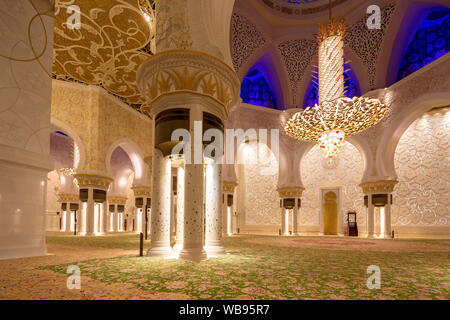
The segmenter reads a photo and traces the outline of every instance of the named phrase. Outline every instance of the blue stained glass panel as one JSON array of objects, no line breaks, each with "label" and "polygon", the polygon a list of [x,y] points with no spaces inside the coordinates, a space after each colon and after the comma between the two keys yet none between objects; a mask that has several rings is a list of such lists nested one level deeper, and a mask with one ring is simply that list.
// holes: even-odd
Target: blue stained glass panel
[{"label": "blue stained glass panel", "polygon": [[449,52],[450,50],[450,10],[446,9],[444,10],[440,10],[429,13],[417,31],[413,39],[406,50],[400,65],[397,81],[401,80],[410,74],[416,71]]},{"label": "blue stained glass panel", "polygon": [[242,83],[241,88],[241,97],[244,103],[265,107],[277,109],[275,96],[273,92],[265,78],[259,70],[255,69],[247,74]]}]

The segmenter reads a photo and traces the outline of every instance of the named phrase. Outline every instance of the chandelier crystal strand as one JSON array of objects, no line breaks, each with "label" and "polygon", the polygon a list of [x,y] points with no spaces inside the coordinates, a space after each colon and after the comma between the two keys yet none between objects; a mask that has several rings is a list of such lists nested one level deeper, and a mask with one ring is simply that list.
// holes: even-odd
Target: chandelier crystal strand
[{"label": "chandelier crystal strand", "polygon": [[344,61],[343,54],[343,39],[339,36],[332,36],[325,39],[321,44],[319,48],[319,104],[325,101],[331,101],[343,96],[344,92],[344,83],[343,76],[344,70],[343,65]]},{"label": "chandelier crystal strand", "polygon": [[316,142],[330,163],[344,143],[346,137],[359,133],[375,125],[385,117],[386,107],[377,99],[358,97],[348,98],[344,96],[344,47],[345,25],[343,21],[336,22],[331,19],[327,26],[320,26],[319,33],[316,38],[319,45],[319,103],[314,106],[308,106],[304,111],[294,114],[285,126],[285,131],[290,137],[307,142]]}]

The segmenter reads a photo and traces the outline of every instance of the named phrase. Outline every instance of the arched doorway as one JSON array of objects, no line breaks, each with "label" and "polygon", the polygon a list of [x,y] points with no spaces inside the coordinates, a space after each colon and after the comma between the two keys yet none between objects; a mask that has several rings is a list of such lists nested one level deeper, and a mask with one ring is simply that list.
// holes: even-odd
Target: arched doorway
[{"label": "arched doorway", "polygon": [[76,181],[73,177],[73,173],[79,162],[79,149],[77,144],[73,138],[64,131],[54,127],[50,135],[50,154],[54,160],[54,170],[48,173],[47,177],[46,228],[47,231],[55,231],[70,232],[74,230],[75,218],[75,212],[70,209],[71,204],[78,204],[79,190]]},{"label": "arched doorway", "polygon": [[141,229],[141,224],[142,219],[140,217],[141,212],[137,213],[135,206],[135,200],[134,193],[132,189],[136,174],[135,166],[133,165],[133,161],[128,152],[121,146],[117,146],[112,152],[109,158],[109,171],[114,180],[108,189],[109,205],[108,231],[113,232],[117,232],[136,231]]},{"label": "arched doorway", "polygon": [[391,223],[396,235],[404,237],[420,237],[432,234],[439,235],[450,225],[448,187],[450,180],[448,172],[450,163],[448,155],[450,136],[450,107],[432,109],[416,119],[408,128],[401,137],[397,145],[394,156],[395,170],[399,181],[392,195],[394,200],[392,207]]},{"label": "arched doorway", "polygon": [[350,211],[357,212],[358,226],[366,226],[366,220],[364,202],[364,195],[359,185],[364,173],[364,157],[362,152],[356,146],[349,142],[345,142],[338,156],[332,164],[327,163],[324,159],[323,153],[317,145],[313,147],[301,160],[301,166],[302,180],[305,187],[302,198],[302,212],[300,216],[300,226],[303,234],[322,235],[326,234],[324,229],[324,212],[325,196],[328,192],[332,192],[336,195],[337,211],[337,235],[341,236],[345,234],[347,230],[346,213]]},{"label": "arched doorway", "polygon": [[337,197],[336,193],[331,191],[327,191],[324,196],[323,214],[324,218],[324,235],[337,235],[338,227],[338,208]]}]

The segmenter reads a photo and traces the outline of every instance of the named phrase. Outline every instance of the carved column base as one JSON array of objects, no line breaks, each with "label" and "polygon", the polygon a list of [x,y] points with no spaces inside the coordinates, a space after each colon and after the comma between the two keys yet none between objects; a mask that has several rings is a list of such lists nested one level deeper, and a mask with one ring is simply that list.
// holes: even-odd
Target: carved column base
[{"label": "carved column base", "polygon": [[196,247],[194,248],[183,248],[181,252],[179,254],[179,260],[190,261],[198,262],[201,261],[209,259],[205,251],[202,247]]},{"label": "carved column base", "polygon": [[204,247],[205,252],[206,251],[208,258],[210,257],[214,257],[222,255],[226,253],[226,251],[224,247],[222,245],[222,241],[218,240],[216,241],[208,241]]},{"label": "carved column base", "polygon": [[158,246],[153,244],[155,243],[152,243],[152,247],[153,246],[149,251],[148,250],[147,257],[156,258],[167,258],[165,259],[175,258],[174,253],[171,247],[169,246]]},{"label": "carved column base", "polygon": [[176,243],[173,248],[174,255],[175,253],[178,256],[181,251],[183,247],[183,244],[181,243]]}]

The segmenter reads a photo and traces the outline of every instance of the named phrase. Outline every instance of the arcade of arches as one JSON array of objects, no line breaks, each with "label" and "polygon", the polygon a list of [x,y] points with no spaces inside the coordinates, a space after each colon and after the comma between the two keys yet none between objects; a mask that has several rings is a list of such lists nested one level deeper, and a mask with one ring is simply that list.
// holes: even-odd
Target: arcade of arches
[{"label": "arcade of arches", "polygon": [[[374,127],[347,139],[335,160],[326,161],[317,145],[291,139],[283,131],[285,121],[318,98],[311,80],[317,61],[317,46],[313,38],[318,23],[327,23],[326,0],[292,2],[277,0],[173,0],[141,1],[78,1],[82,12],[80,29],[67,28],[69,1],[57,0],[50,8],[48,0],[22,0],[0,7],[1,26],[0,63],[0,155],[0,259],[42,256],[51,251],[45,235],[77,240],[135,236],[143,232],[147,257],[200,261],[225,255],[230,241],[243,237],[252,241],[303,239],[349,241],[355,238],[350,229],[349,213],[356,212],[357,237],[368,241],[401,241],[405,239],[450,239],[450,54],[450,11],[447,0],[334,1],[333,15],[346,18],[349,68],[346,80],[354,93],[380,99],[389,108],[384,119]],[[215,140],[236,163],[216,164],[217,157],[206,156],[207,142],[199,152],[196,143],[204,138],[210,128],[223,132],[243,132],[242,136],[225,135],[224,141]],[[381,30],[366,29],[366,8],[375,1],[381,8]],[[190,133],[190,142],[174,154],[179,138],[176,128]]]}]

